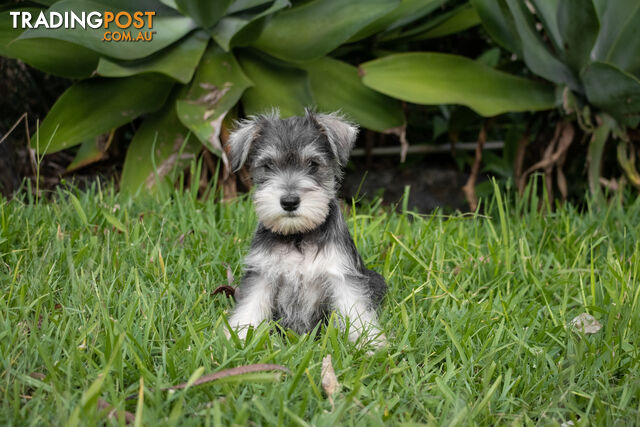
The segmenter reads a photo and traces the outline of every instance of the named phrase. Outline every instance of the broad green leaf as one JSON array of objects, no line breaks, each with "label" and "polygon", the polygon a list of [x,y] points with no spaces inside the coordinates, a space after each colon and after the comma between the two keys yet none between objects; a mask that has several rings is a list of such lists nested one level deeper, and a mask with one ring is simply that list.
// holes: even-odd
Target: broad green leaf
[{"label": "broad green leaf", "polygon": [[87,140],[82,143],[72,162],[67,166],[66,170],[67,172],[75,170],[96,162],[102,160],[112,141],[115,133],[115,128],[109,132]]},{"label": "broad green leaf", "polygon": [[177,101],[177,114],[182,124],[192,131],[203,144],[214,153],[221,154],[222,147],[219,138],[223,120],[227,112],[237,103],[244,92],[252,83],[245,75],[236,60],[233,54],[224,52],[220,47],[211,46],[206,52],[195,76],[186,94]]},{"label": "broad green leaf", "polygon": [[610,1],[611,0],[593,0],[594,7],[595,7],[598,14],[598,17],[601,18],[604,14],[607,6]]},{"label": "broad green leaf", "polygon": [[563,39],[558,26],[558,8],[560,0],[531,0],[534,6],[537,14],[544,27],[545,30],[549,36],[549,38],[553,44],[556,51],[563,51]]},{"label": "broad green leaf", "polygon": [[[192,19],[182,16],[155,16],[152,21],[153,28],[149,29],[145,19],[145,26],[140,29],[131,28],[126,30],[121,30],[111,22],[108,29],[102,27],[96,29],[79,27],[66,29],[65,28],[51,29],[41,27],[27,30],[20,36],[20,40],[36,38],[47,38],[67,41],[90,49],[101,54],[120,59],[137,59],[148,56],[168,46],[181,38],[196,27],[196,23]],[[49,10],[62,13],[72,11],[76,13],[98,11],[119,11],[88,0],[63,0],[54,4]],[[102,41],[107,31],[120,31],[131,34],[132,39],[136,38],[139,33],[154,32],[152,41]]]},{"label": "broad green leaf", "polygon": [[273,2],[273,0],[236,0],[227,8],[227,16],[234,13],[243,11],[260,6]]},{"label": "broad green leaf", "polygon": [[285,117],[304,114],[304,107],[315,105],[306,72],[283,63],[258,52],[248,50],[244,50],[238,54],[238,59],[245,73],[255,85],[247,89],[242,97],[242,102],[245,114],[249,115],[267,111],[273,107],[280,108],[281,117]]},{"label": "broad green leaf", "polygon": [[571,70],[551,53],[537,31],[532,16],[524,2],[520,0],[506,0],[514,20],[518,34],[522,43],[523,56],[526,64],[534,73],[550,81],[561,84],[567,84],[571,89],[579,91],[581,90],[580,86]]},{"label": "broad green leaf", "polygon": [[[0,11],[0,55],[18,59],[40,70],[56,75],[69,78],[81,78],[90,76],[95,70],[99,57],[96,53],[86,48],[60,40],[48,39],[15,40],[24,31],[20,28],[13,28],[13,20],[8,11]],[[35,17],[42,9],[35,8],[21,8],[12,10],[29,12]]]},{"label": "broad green leaf", "polygon": [[610,64],[598,62],[594,62],[585,67],[581,75],[589,102],[616,118],[620,122],[632,127],[637,126],[640,119],[640,80]]},{"label": "broad green leaf", "polygon": [[480,17],[483,26],[492,39],[506,49],[522,57],[522,45],[512,17],[504,0],[470,0]]},{"label": "broad green leaf", "polygon": [[615,65],[619,68],[634,74],[640,78],[640,7],[637,7],[628,20],[626,25],[622,28],[616,41],[612,45],[607,57],[607,61]]},{"label": "broad green leaf", "polygon": [[196,31],[173,45],[155,54],[145,58],[131,61],[115,60],[101,57],[97,69],[98,74],[107,77],[124,77],[142,73],[155,72],[166,75],[182,83],[188,83],[192,78],[210,38],[205,31]]},{"label": "broad green leaf", "polygon": [[359,78],[357,68],[341,61],[326,57],[301,65],[308,73],[313,96],[319,109],[328,112],[342,110],[347,116],[366,128],[381,132],[402,126],[405,122],[404,114],[398,101],[381,94],[365,86]]},{"label": "broad green leaf", "polygon": [[60,0],[36,0],[35,3],[46,6],[50,6],[54,3]]},{"label": "broad green leaf", "polygon": [[[173,8],[164,1],[160,0],[95,0],[91,0],[109,8],[126,10],[129,11],[155,11],[159,15],[175,15],[175,7]],[[52,3],[54,3],[61,0],[57,0]]]},{"label": "broad green leaf", "polygon": [[557,23],[561,36],[561,44],[567,64],[578,74],[582,68],[590,59],[590,54],[594,46],[599,30],[600,26],[596,11],[591,1],[577,0],[561,0],[557,10]]},{"label": "broad green leaf", "polygon": [[127,123],[142,114],[157,110],[163,105],[173,83],[167,79],[156,75],[151,74],[118,79],[105,79],[99,78],[82,81],[72,86],[60,96],[48,113],[35,136],[31,139],[32,147],[38,142],[41,151],[51,153],[70,147]]},{"label": "broad green leaf", "polygon": [[127,194],[134,194],[140,190],[156,190],[158,182],[162,182],[167,178],[171,179],[192,161],[201,148],[200,144],[195,138],[189,137],[189,131],[181,123],[176,114],[175,103],[169,101],[162,110],[146,118],[134,136],[128,149],[124,162],[120,185],[121,191]]},{"label": "broad green leaf", "polygon": [[264,26],[266,17],[289,5],[289,0],[275,0],[268,8],[261,12],[256,14],[246,13],[240,13],[222,18],[210,32],[216,42],[227,51],[234,46],[246,45],[252,42],[258,37]]},{"label": "broad green leaf", "polygon": [[178,10],[178,7],[175,1],[176,0],[159,0],[162,4],[175,10]]},{"label": "broad green leaf", "polygon": [[[13,17],[9,14],[10,10],[4,10],[0,7],[0,55],[5,56],[10,56],[7,49],[8,44],[19,36],[23,31],[21,27],[13,28]],[[28,12],[33,15],[39,13],[41,9],[33,7],[28,8],[15,8],[10,11],[23,12]],[[20,19],[18,18],[17,24],[19,25]]]},{"label": "broad green leaf", "polygon": [[501,49],[498,47],[494,47],[484,52],[475,59],[476,61],[492,68],[494,68],[498,66],[500,59]]},{"label": "broad green leaf", "polygon": [[441,15],[423,24],[413,28],[408,31],[387,38],[383,36],[381,40],[389,40],[409,38],[413,40],[429,39],[441,37],[463,31],[479,24],[480,19],[475,9],[471,4],[467,3],[455,9]]},{"label": "broad green leaf", "polygon": [[[623,55],[624,53],[624,46],[628,43],[635,44],[633,40],[623,38],[623,33],[626,33],[626,28],[630,26],[630,33],[636,32],[636,39],[639,19],[638,12],[640,9],[640,2],[636,0],[607,0],[605,10],[600,17],[600,32],[593,51],[593,57],[598,60],[607,62],[612,52],[617,49],[621,49]],[[597,10],[601,10],[602,6],[596,6]],[[629,33],[624,36],[628,37]]]},{"label": "broad green leaf", "polygon": [[553,108],[555,104],[554,87],[498,71],[461,56],[437,53],[407,53],[390,56],[365,63],[360,66],[364,84],[378,91],[399,99],[420,104],[436,105],[441,104],[459,104],[467,106],[484,116],[492,116],[506,112],[533,111]]},{"label": "broad green leaf", "polygon": [[322,57],[348,40],[361,29],[370,23],[383,16],[400,3],[396,0],[352,0],[348,2],[341,0],[313,0],[282,11],[277,14],[268,22],[260,36],[253,45],[277,58],[292,61],[304,61]]},{"label": "broad green leaf", "polygon": [[602,199],[602,194],[600,181],[601,175],[601,165],[605,146],[611,131],[611,127],[608,120],[604,120],[602,124],[596,128],[591,136],[591,140],[589,143],[587,154],[588,164],[588,180],[591,193],[599,200]]},{"label": "broad green leaf", "polygon": [[426,16],[439,7],[443,6],[447,0],[403,0],[395,9],[379,18],[362,29],[351,38],[348,42],[355,42],[371,36],[385,30],[391,30],[411,23]]},{"label": "broad green leaf", "polygon": [[175,3],[180,11],[184,14],[189,16],[203,28],[208,28],[216,24],[224,15],[232,0],[175,0]]}]

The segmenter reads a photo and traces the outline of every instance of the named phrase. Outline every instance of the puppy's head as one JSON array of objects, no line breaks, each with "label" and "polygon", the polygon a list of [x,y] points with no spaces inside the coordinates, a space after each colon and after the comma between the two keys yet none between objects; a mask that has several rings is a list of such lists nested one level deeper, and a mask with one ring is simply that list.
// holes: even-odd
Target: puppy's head
[{"label": "puppy's head", "polygon": [[274,232],[281,234],[291,234],[308,232],[322,224],[328,215],[330,202],[335,196],[342,171],[357,136],[358,128],[337,114],[321,114],[307,110],[304,116],[279,119],[277,110],[268,114],[253,116],[239,123],[228,141],[233,169],[238,171],[245,163],[249,167],[255,188],[254,203],[258,217],[262,224]]}]

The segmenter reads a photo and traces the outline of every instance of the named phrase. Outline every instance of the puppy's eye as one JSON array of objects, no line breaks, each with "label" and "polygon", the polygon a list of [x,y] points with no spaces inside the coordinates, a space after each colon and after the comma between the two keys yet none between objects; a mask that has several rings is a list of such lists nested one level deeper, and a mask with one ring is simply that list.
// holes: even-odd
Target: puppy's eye
[{"label": "puppy's eye", "polygon": [[274,167],[273,168],[273,164],[269,162],[267,162],[262,164],[258,167],[264,172],[272,172]]},{"label": "puppy's eye", "polygon": [[317,162],[313,160],[308,160],[306,164],[308,169],[313,173],[313,172],[317,171],[317,170],[319,166],[318,162]]}]

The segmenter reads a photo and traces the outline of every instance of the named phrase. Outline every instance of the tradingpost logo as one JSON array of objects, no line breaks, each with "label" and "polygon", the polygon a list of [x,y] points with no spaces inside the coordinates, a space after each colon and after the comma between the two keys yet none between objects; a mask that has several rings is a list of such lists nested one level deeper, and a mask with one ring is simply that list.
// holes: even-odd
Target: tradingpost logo
[{"label": "tradingpost logo", "polygon": [[156,14],[156,11],[135,11],[131,12],[125,11],[116,12],[106,11],[102,12],[98,11],[76,13],[72,11],[59,12],[51,11],[42,11],[36,16],[26,11],[10,11],[13,28],[32,29],[42,28],[47,29],[74,29],[78,28],[87,29],[103,29],[102,42],[149,42],[153,40],[153,35],[157,32],[153,31],[153,19]]}]

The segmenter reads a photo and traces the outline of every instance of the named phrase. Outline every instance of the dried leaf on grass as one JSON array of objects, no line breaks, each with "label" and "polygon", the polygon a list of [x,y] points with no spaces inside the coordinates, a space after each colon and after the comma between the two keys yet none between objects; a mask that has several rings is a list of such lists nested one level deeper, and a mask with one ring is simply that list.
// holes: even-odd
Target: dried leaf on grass
[{"label": "dried leaf on grass", "polygon": [[[183,389],[187,387],[196,386],[226,378],[251,373],[269,371],[280,371],[285,373],[289,373],[289,369],[282,365],[270,364],[253,364],[251,365],[246,365],[224,370],[211,374],[203,376],[194,381],[181,383],[173,386],[162,388],[161,391],[178,390]],[[126,400],[130,400],[138,398],[138,394],[134,394],[127,397]]]},{"label": "dried leaf on grass", "polygon": [[327,396],[332,407],[334,409],[333,395],[338,391],[340,386],[334,371],[332,364],[332,359],[331,355],[328,355],[323,358],[322,362],[321,375],[321,382],[323,389]]},{"label": "dried leaf on grass", "polygon": [[[98,409],[103,410],[108,410],[107,417],[109,419],[116,419],[117,421],[118,415],[118,411],[113,406],[103,399],[99,398],[97,402]],[[135,422],[135,415],[132,413],[127,411],[123,411],[124,420],[126,424],[131,424]]]},{"label": "dried leaf on grass", "polygon": [[212,296],[220,293],[224,293],[227,297],[231,297],[235,299],[235,288],[233,285],[235,281],[234,275],[232,270],[229,264],[223,262],[226,272],[227,285],[222,285],[217,287],[211,294]]},{"label": "dried leaf on grass", "polygon": [[576,317],[571,321],[571,325],[576,329],[581,332],[587,334],[594,334],[598,332],[602,327],[601,323],[591,315],[587,313],[582,313]]}]

